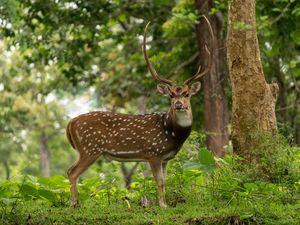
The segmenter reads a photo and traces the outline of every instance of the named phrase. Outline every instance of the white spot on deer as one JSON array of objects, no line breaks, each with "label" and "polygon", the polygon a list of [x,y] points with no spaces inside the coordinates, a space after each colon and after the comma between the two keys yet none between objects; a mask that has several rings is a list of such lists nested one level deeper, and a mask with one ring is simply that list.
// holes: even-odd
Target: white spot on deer
[{"label": "white spot on deer", "polygon": [[157,143],[155,142],[153,142],[152,145],[157,145]]},{"label": "white spot on deer", "polygon": [[91,146],[91,142],[87,144],[89,145],[87,146]]},{"label": "white spot on deer", "polygon": [[168,131],[165,131],[165,134],[168,135],[169,134]]},{"label": "white spot on deer", "polygon": [[82,123],[85,125],[88,123],[84,122]]},{"label": "white spot on deer", "polygon": [[175,137],[175,133],[173,132],[172,131],[172,136]]}]

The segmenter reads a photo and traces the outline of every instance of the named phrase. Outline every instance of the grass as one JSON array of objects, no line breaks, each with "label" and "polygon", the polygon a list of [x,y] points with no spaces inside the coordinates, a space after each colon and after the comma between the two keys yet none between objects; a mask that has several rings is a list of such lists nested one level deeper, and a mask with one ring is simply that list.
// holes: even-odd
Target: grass
[{"label": "grass", "polygon": [[139,224],[144,225],[149,224],[161,224],[165,225],[184,224],[260,224],[300,225],[300,202],[293,204],[283,204],[273,203],[266,199],[258,199],[251,201],[225,201],[221,199],[219,201],[203,198],[202,202],[197,199],[193,199],[191,194],[190,198],[184,203],[179,203],[174,207],[167,207],[165,210],[156,206],[151,206],[147,208],[140,207],[136,202],[131,202],[130,207],[123,201],[114,201],[109,205],[103,205],[92,198],[85,201],[80,208],[72,208],[68,206],[54,206],[47,202],[40,200],[22,201],[18,203],[12,208],[6,208],[6,210],[1,212],[0,224],[6,225],[10,224],[19,225],[24,224],[35,225],[39,224],[48,225],[58,224],[62,225],[77,224],[120,224],[124,225]]}]

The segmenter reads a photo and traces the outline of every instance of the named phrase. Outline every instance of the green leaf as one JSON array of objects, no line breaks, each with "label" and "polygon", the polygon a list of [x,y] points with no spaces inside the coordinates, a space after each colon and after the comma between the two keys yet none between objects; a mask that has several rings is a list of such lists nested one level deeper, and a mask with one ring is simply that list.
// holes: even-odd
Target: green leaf
[{"label": "green leaf", "polygon": [[201,164],[200,164],[197,162],[187,162],[189,163],[185,163],[183,166],[183,169],[186,170],[190,170],[201,169]]},{"label": "green leaf", "polygon": [[240,215],[240,219],[243,220],[248,219],[253,217],[253,214],[251,213],[245,213]]},{"label": "green leaf", "polygon": [[41,196],[41,197],[46,199],[52,202],[56,201],[57,199],[55,193],[52,192],[52,191],[45,189],[39,189],[38,192],[39,196]]},{"label": "green leaf", "polygon": [[245,183],[244,186],[246,190],[251,191],[257,191],[258,190],[258,186],[254,183]]},{"label": "green leaf", "polygon": [[207,166],[214,165],[215,163],[214,157],[212,153],[209,150],[205,149],[201,149],[199,152],[199,160],[202,165]]},{"label": "green leaf", "polygon": [[54,176],[52,177],[42,177],[38,179],[38,182],[41,184],[50,188],[54,188],[67,187],[68,185],[67,179],[63,176]]},{"label": "green leaf", "polygon": [[30,183],[26,183],[22,185],[20,189],[20,193],[25,197],[31,196],[32,197],[39,197],[37,188],[35,187],[36,186]]}]

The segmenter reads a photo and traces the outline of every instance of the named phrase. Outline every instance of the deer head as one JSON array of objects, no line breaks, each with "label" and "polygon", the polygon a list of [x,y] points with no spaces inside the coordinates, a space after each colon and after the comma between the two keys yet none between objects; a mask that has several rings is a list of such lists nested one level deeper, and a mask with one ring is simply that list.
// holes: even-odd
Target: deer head
[{"label": "deer head", "polygon": [[[163,95],[171,97],[171,105],[169,113],[173,118],[173,122],[177,125],[181,127],[186,127],[191,126],[192,122],[192,113],[190,101],[191,96],[195,95],[201,88],[201,84],[198,80],[203,76],[209,72],[211,68],[213,60],[213,55],[208,49],[206,45],[205,47],[206,51],[209,57],[209,61],[207,66],[205,70],[201,72],[201,67],[199,66],[197,73],[183,83],[183,85],[178,85],[173,81],[160,77],[153,66],[148,57],[146,46],[147,38],[147,31],[150,21],[146,26],[144,31],[143,48],[144,57],[146,61],[149,70],[154,79],[160,82],[157,86],[158,92]],[[212,29],[208,19],[204,16],[203,16],[208,25],[211,37],[210,42],[211,49],[213,47],[214,37]],[[197,81],[190,86],[189,86],[193,81]]]}]

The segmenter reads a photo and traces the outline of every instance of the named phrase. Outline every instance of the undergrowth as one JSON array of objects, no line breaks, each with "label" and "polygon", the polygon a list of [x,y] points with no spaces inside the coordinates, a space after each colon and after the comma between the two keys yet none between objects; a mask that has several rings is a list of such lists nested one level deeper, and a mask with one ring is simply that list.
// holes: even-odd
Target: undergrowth
[{"label": "undergrowth", "polygon": [[[225,224],[300,224],[300,186],[299,171],[300,153],[299,148],[291,147],[284,141],[276,139],[275,141],[265,139],[269,142],[268,146],[273,146],[271,150],[264,146],[261,146],[267,150],[260,155],[259,163],[246,163],[243,158],[231,154],[222,159],[215,159],[206,149],[202,149],[197,153],[184,153],[172,161],[168,168],[167,190],[166,195],[168,208],[162,209],[157,206],[156,187],[151,177],[144,178],[137,174],[134,178],[130,190],[120,187],[115,181],[114,176],[101,176],[97,178],[91,178],[82,180],[79,185],[81,207],[74,209],[69,207],[69,181],[63,176],[56,176],[48,178],[41,178],[24,175],[21,179],[9,180],[0,184],[0,224],[28,224],[32,225],[39,224]],[[140,199],[146,195],[151,205],[146,208],[140,207]]]}]

